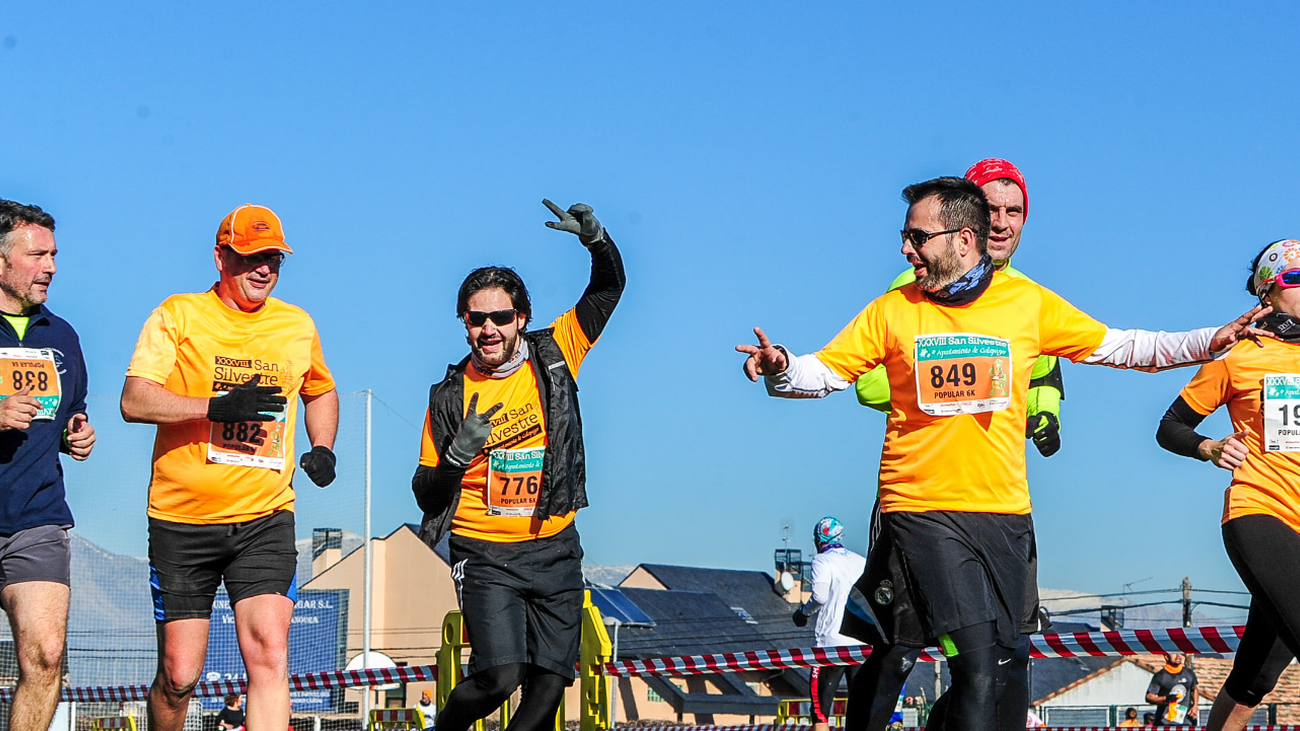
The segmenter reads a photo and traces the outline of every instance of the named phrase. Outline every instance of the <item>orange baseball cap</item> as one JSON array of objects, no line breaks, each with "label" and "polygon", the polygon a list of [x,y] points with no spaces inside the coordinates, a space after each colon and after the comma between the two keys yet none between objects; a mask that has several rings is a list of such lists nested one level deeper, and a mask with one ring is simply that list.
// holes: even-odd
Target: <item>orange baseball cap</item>
[{"label": "orange baseball cap", "polygon": [[221,246],[229,246],[242,256],[275,249],[292,255],[293,250],[285,243],[283,229],[280,219],[268,207],[246,204],[230,212],[221,222],[216,237],[216,245]]}]

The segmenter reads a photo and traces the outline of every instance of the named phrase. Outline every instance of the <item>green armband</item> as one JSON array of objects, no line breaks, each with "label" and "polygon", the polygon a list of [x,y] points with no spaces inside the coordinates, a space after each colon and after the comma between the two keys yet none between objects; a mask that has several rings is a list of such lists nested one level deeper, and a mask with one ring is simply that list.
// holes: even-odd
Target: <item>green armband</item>
[{"label": "green armband", "polygon": [[891,401],[891,393],[887,375],[883,366],[877,366],[875,369],[859,377],[855,383],[855,391],[859,404],[888,414],[892,410]]},{"label": "green armband", "polygon": [[1059,421],[1060,417],[1060,408],[1061,396],[1060,391],[1052,386],[1038,386],[1029,389],[1026,414],[1027,418],[1043,412],[1051,413]]}]

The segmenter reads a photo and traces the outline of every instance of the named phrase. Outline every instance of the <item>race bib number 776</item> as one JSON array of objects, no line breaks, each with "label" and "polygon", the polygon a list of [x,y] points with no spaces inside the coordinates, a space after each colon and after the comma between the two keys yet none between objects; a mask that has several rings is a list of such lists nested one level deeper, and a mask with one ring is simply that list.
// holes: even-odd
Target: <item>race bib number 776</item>
[{"label": "race bib number 776", "polygon": [[915,357],[914,366],[919,408],[931,417],[983,413],[1006,409],[1010,405],[1013,373],[1009,340],[986,335],[963,333],[932,334],[915,337]]}]

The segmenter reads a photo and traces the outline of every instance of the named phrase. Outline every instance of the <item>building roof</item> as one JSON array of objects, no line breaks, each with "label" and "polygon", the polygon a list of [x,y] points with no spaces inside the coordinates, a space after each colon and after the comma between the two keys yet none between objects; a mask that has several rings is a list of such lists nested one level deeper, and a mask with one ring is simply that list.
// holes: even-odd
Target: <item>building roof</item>
[{"label": "building roof", "polygon": [[791,618],[795,607],[777,593],[771,576],[764,571],[719,569],[652,564],[641,564],[640,568],[649,573],[669,590],[676,591],[710,593],[715,595],[739,616],[742,611],[752,625],[768,642],[765,648],[811,647],[814,643],[814,629],[811,622],[807,627],[799,628],[794,625]]}]

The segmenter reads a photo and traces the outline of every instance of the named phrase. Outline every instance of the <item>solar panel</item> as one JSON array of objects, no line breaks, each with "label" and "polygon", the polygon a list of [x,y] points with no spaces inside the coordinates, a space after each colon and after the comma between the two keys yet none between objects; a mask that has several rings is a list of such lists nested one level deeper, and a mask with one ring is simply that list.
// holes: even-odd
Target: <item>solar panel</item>
[{"label": "solar panel", "polygon": [[591,587],[592,602],[600,611],[604,617],[611,617],[617,619],[622,625],[652,627],[656,624],[648,615],[617,589]]}]

